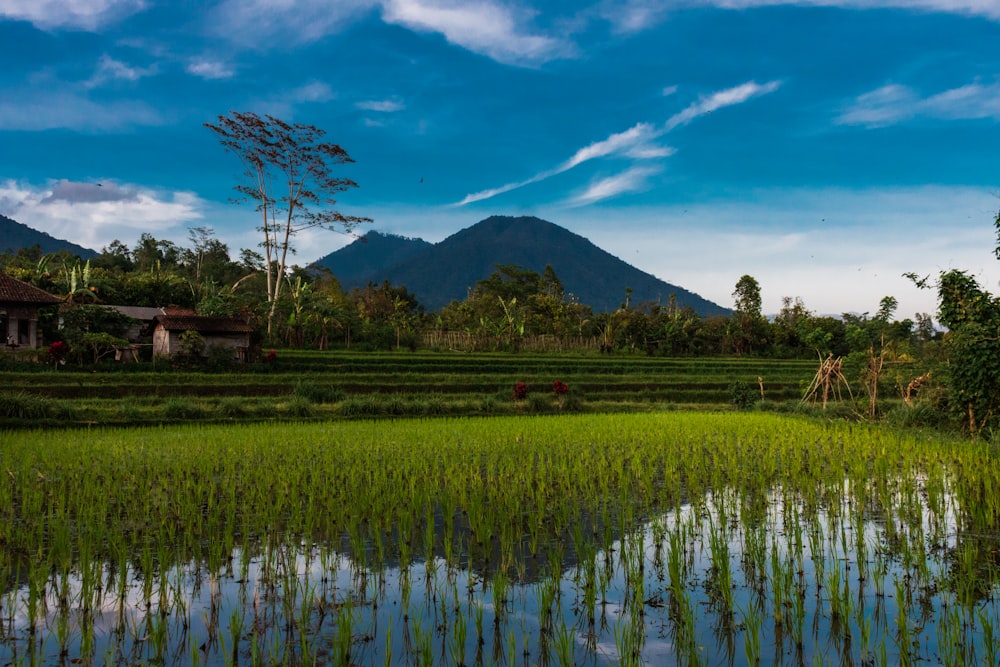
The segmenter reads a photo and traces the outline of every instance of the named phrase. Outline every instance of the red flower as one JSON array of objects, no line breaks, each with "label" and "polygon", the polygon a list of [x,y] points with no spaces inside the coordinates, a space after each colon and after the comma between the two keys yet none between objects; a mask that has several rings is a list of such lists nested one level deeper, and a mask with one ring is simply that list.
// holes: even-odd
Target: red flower
[{"label": "red flower", "polygon": [[525,399],[529,393],[528,386],[523,381],[516,384],[513,391],[513,395],[514,399],[519,401]]}]

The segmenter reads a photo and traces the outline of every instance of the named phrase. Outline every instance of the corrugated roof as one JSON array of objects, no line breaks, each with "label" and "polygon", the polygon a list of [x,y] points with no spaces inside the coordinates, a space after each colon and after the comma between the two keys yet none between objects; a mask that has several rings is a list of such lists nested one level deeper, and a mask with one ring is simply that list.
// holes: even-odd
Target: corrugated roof
[{"label": "corrugated roof", "polygon": [[122,314],[133,319],[144,321],[150,321],[159,316],[165,315],[164,309],[156,307],[123,306],[119,305],[106,305],[105,308],[113,309]]},{"label": "corrugated roof", "polygon": [[63,300],[28,283],[15,279],[0,271],[0,303],[14,303],[39,305],[59,303]]},{"label": "corrugated roof", "polygon": [[202,333],[248,333],[253,331],[253,327],[238,319],[221,318],[201,316],[159,316],[155,318],[155,324],[169,331],[196,331]]}]

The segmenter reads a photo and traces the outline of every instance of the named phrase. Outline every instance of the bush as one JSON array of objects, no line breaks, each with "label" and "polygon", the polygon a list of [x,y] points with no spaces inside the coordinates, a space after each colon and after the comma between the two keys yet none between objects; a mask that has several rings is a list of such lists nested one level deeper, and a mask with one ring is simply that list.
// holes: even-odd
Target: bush
[{"label": "bush", "polygon": [[305,380],[300,380],[295,386],[293,392],[295,396],[304,398],[313,403],[335,403],[344,400],[346,395],[343,390],[331,385],[321,385],[311,381]]},{"label": "bush", "polygon": [[289,402],[286,407],[287,414],[299,418],[307,418],[312,417],[314,413],[312,403],[306,398],[299,396],[294,396]]},{"label": "bush", "polygon": [[552,400],[549,395],[535,393],[537,394],[529,394],[526,402],[528,409],[534,412],[544,412],[549,411],[552,407]]},{"label": "bush", "polygon": [[7,391],[0,394],[0,416],[10,419],[43,419],[50,416],[52,411],[49,401],[44,397],[21,391]]},{"label": "bush", "polygon": [[737,409],[746,410],[750,409],[757,403],[759,396],[756,389],[751,385],[741,380],[736,380],[731,383],[729,389],[731,397],[731,402]]},{"label": "bush", "polygon": [[188,399],[177,397],[171,397],[163,404],[163,416],[167,419],[173,420],[194,419],[204,416],[204,410],[199,406],[193,403]]},{"label": "bush", "polygon": [[217,409],[222,416],[229,418],[237,418],[246,415],[245,403],[245,399],[238,397],[223,397],[217,404]]}]

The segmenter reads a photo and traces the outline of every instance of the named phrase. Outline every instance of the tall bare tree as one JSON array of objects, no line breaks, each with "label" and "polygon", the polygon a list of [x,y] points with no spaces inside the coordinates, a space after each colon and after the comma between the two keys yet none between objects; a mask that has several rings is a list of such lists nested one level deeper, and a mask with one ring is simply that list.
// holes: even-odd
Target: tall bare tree
[{"label": "tall bare tree", "polygon": [[295,252],[292,241],[296,233],[312,227],[349,232],[358,224],[371,222],[370,218],[344,215],[334,209],[336,194],[358,186],[353,180],[332,175],[333,167],[355,162],[340,145],[322,141],[326,132],[314,126],[288,123],[269,115],[259,116],[253,112],[233,112],[218,117],[218,124],[205,123],[215,133],[224,147],[238,157],[244,169],[243,180],[234,188],[242,195],[237,200],[254,202],[263,219],[259,229],[263,235],[268,308],[268,331],[270,335],[286,271],[288,252]]}]

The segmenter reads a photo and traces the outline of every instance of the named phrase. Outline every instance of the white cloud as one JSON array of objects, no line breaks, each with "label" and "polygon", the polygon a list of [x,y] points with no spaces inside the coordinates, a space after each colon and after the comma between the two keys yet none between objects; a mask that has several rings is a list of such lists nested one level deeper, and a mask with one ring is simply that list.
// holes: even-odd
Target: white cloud
[{"label": "white cloud", "polygon": [[214,8],[210,20],[213,32],[226,40],[246,48],[264,50],[313,42],[335,33],[371,11],[378,10],[384,22],[405,27],[414,31],[440,34],[450,43],[505,64],[531,66],[574,54],[574,46],[563,38],[540,33],[531,27],[535,11],[497,0],[340,0],[332,3],[327,0],[223,0]]},{"label": "white cloud", "polygon": [[106,181],[86,183],[61,180],[39,187],[11,181],[0,183],[0,212],[34,228],[96,250],[108,244],[116,238],[129,242],[144,232],[159,234],[177,232],[186,225],[202,218],[205,202],[192,193],[180,191],[166,192],[135,185]]},{"label": "white cloud", "polygon": [[288,97],[294,102],[323,102],[328,101],[334,98],[334,94],[329,84],[322,82],[312,82],[291,90]]},{"label": "white cloud", "polygon": [[632,167],[622,173],[595,181],[581,194],[573,198],[567,203],[571,206],[578,206],[587,205],[625,193],[642,191],[648,189],[648,179],[663,170],[657,167]]},{"label": "white cloud", "polygon": [[334,3],[327,0],[222,0],[214,9],[209,20],[215,33],[224,39],[247,48],[262,51],[281,46],[294,46],[313,42],[342,29],[354,19],[378,5],[380,0],[338,0]]},{"label": "white cloud", "polygon": [[137,126],[151,126],[163,124],[164,120],[158,111],[144,102],[123,100],[101,103],[95,102],[84,96],[70,91],[47,91],[12,94],[0,98],[0,130],[19,130],[36,131],[52,129],[65,129],[89,131],[108,131]]},{"label": "white cloud", "polygon": [[189,61],[185,69],[188,73],[209,80],[216,80],[229,78],[235,75],[235,70],[230,66],[222,61],[206,58],[196,58]]},{"label": "white cloud", "polygon": [[[592,143],[580,149],[570,158],[555,168],[544,171],[528,179],[470,194],[455,205],[460,206],[492,198],[496,196],[546,179],[565,172],[583,163],[594,159],[611,155],[633,153],[632,157],[659,157],[673,150],[661,147],[649,146],[648,142],[657,136],[656,132],[650,124],[640,123],[625,131],[614,134],[603,140]],[[642,155],[644,150],[647,155]]]},{"label": "white cloud", "polygon": [[527,26],[532,12],[517,9],[508,3],[502,4],[485,0],[471,2],[460,0],[382,0],[382,17],[384,21],[405,26],[415,31],[440,33],[449,42],[506,64],[531,65],[566,56],[572,52],[572,47],[561,39],[534,33]]},{"label": "white cloud", "polygon": [[1000,21],[1000,4],[995,0],[606,0],[600,6],[598,14],[609,23],[616,32],[628,34],[648,29],[662,22],[670,11],[688,8],[711,7],[730,10],[743,10],[767,7],[827,7],[851,10],[895,9],[924,12],[947,13],[969,16],[980,16]]},{"label": "white cloud", "polygon": [[358,102],[356,105],[357,108],[364,110],[388,113],[396,112],[405,109],[405,105],[401,102],[395,99],[389,99],[385,100],[371,100]]},{"label": "white cloud", "polygon": [[664,0],[627,0],[621,1],[607,0],[600,6],[599,13],[602,18],[608,21],[616,32],[626,34],[639,32],[657,24],[662,20],[667,11],[678,4]]},{"label": "white cloud", "polygon": [[656,136],[655,132],[652,126],[646,123],[639,123],[628,130],[611,135],[606,139],[591,144],[578,150],[572,157],[555,170],[555,173],[561,173],[587,161],[597,158],[633,149],[647,142]]},{"label": "white cloud", "polygon": [[832,7],[860,10],[883,9],[897,9],[984,16],[993,19],[1000,19],[1000,5],[994,0],[690,0],[687,5],[702,6],[706,5],[729,9],[744,9],[777,6]]},{"label": "white cloud", "polygon": [[0,0],[0,18],[28,21],[37,27],[45,30],[60,29],[78,29],[95,31],[110,23],[143,10],[147,4],[144,0]]},{"label": "white cloud", "polygon": [[101,57],[95,74],[84,84],[84,88],[92,88],[100,86],[110,81],[120,81],[135,82],[142,78],[156,73],[156,66],[145,67],[134,67],[113,58],[105,54]]},{"label": "white cloud", "polygon": [[639,123],[625,131],[613,134],[603,140],[595,142],[578,150],[572,157],[555,168],[541,172],[528,179],[469,194],[455,205],[460,206],[489,199],[501,194],[535,183],[565,172],[585,162],[598,158],[615,155],[620,155],[634,159],[650,159],[670,156],[675,152],[672,148],[653,144],[654,140],[678,126],[687,124],[696,118],[724,107],[739,104],[759,95],[767,94],[778,89],[781,83],[774,81],[762,85],[752,81],[732,88],[719,91],[701,99],[672,117],[660,129],[648,123]]},{"label": "white cloud", "polygon": [[[838,189],[772,189],[743,192],[728,200],[702,201],[659,207],[573,209],[572,217],[562,214],[576,231],[611,253],[656,276],[728,307],[732,304],[731,292],[740,276],[749,273],[761,283],[765,312],[778,312],[782,296],[802,296],[807,307],[822,314],[875,311],[882,296],[891,295],[900,301],[900,317],[912,317],[915,312],[936,312],[936,296],[933,291],[917,289],[901,275],[906,271],[936,277],[940,271],[955,268],[970,271],[987,290],[996,293],[1000,279],[1000,265],[991,254],[995,244],[994,220],[999,202],[995,194],[982,188],[929,186],[859,190]],[[548,218],[560,225],[558,211]]]},{"label": "white cloud", "polygon": [[978,82],[951,89],[923,98],[912,88],[896,84],[887,85],[859,96],[835,121],[840,124],[874,127],[887,126],[919,117],[947,120],[961,120],[991,118],[1000,121],[1000,83],[983,84]]},{"label": "white cloud", "polygon": [[669,131],[679,126],[688,124],[696,118],[713,112],[725,107],[743,103],[753,97],[767,94],[775,91],[782,85],[777,81],[773,81],[760,85],[753,80],[737,86],[717,92],[700,99],[672,117],[665,124],[665,129]]}]

